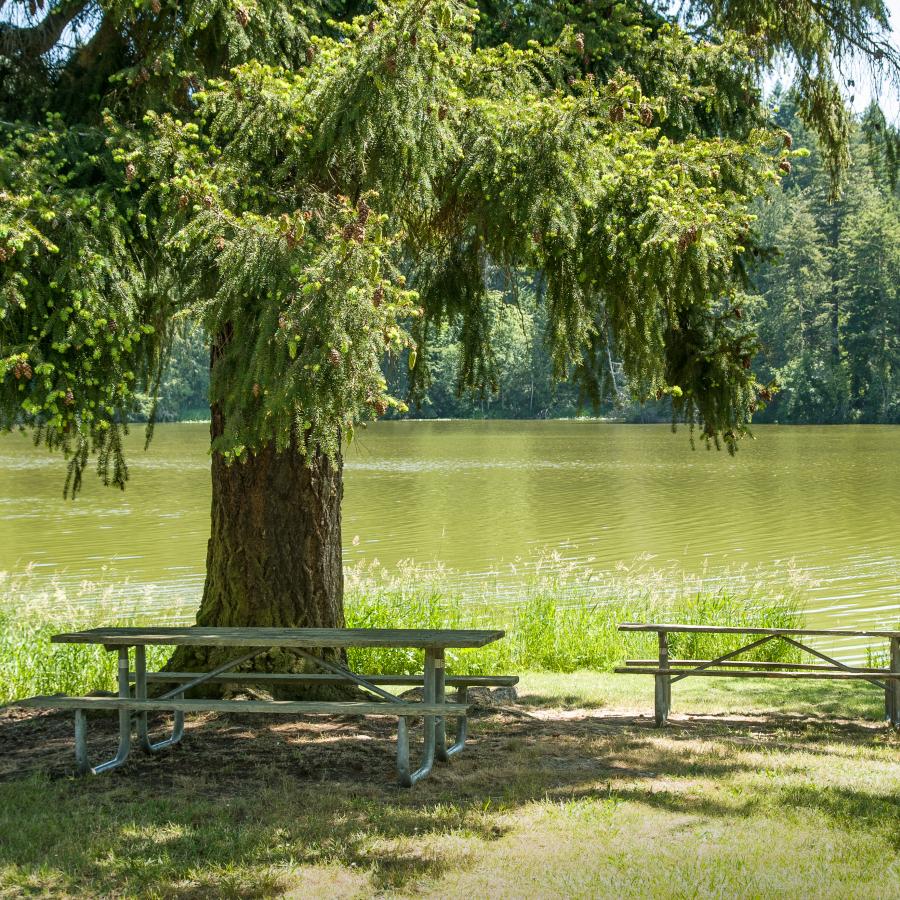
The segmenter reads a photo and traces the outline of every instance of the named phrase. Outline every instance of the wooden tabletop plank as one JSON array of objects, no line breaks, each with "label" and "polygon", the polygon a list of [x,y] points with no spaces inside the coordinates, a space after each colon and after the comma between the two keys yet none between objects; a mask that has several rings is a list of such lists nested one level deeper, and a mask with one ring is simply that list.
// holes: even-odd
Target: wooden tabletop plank
[{"label": "wooden tabletop plank", "polygon": [[57,643],[102,644],[108,646],[160,645],[307,648],[334,647],[397,647],[425,649],[430,648],[478,648],[498,640],[504,636],[503,630],[440,629],[376,629],[258,628],[217,628],[193,626],[189,627],[136,627],[120,628],[104,627],[55,635],[50,639]]},{"label": "wooden tabletop plank", "polygon": [[774,629],[755,627],[736,627],[701,625],[623,623],[618,626],[618,630],[633,632],[690,632],[713,633],[771,635],[872,637],[891,638],[900,637],[900,630],[892,631],[878,631],[843,629]]}]

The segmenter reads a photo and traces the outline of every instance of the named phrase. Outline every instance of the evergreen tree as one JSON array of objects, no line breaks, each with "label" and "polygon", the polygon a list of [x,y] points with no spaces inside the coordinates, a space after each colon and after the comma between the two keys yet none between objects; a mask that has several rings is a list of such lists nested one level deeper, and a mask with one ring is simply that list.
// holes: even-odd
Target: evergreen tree
[{"label": "evergreen tree", "polygon": [[47,0],[45,9],[13,1],[1,25],[0,153],[0,427],[34,426],[39,440],[70,455],[70,488],[77,490],[92,447],[104,480],[125,485],[121,432],[142,388],[156,396],[177,323],[192,317],[211,337],[213,507],[205,590],[198,621],[204,624],[335,625],[343,622],[340,541],[341,445],[359,424],[402,404],[387,392],[381,365],[385,353],[408,358],[414,393],[427,382],[430,339],[449,319],[460,333],[460,383],[476,389],[496,381],[489,277],[495,270],[538,272],[554,377],[576,379],[589,397],[600,398],[611,338],[637,396],[671,396],[675,416],[733,450],[757,400],[750,363],[757,341],[739,310],[741,258],[752,242],[750,200],[791,169],[790,137],[768,124],[755,81],[775,50],[792,51],[806,74],[800,97],[837,170],[843,157],[842,104],[830,77],[830,57],[853,46],[896,68],[897,53],[881,43],[885,12],[877,0],[797,5],[799,17],[779,3],[696,3],[693,35],[648,6],[619,3],[584,19],[578,3],[565,27],[540,4],[508,4],[517,17],[516,47],[499,41],[507,6],[482,15],[458,0],[379,2],[358,18],[343,4],[315,7],[296,2]]}]

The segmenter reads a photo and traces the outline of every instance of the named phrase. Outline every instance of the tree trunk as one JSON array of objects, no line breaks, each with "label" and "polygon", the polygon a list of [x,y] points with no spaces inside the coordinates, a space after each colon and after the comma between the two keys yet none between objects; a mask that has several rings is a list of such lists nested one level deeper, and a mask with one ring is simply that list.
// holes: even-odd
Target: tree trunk
[{"label": "tree trunk", "polygon": [[[305,459],[295,447],[280,453],[267,446],[243,462],[227,465],[220,454],[213,454],[211,532],[208,546],[206,583],[196,623],[209,626],[343,627],[343,585],[341,536],[342,464],[317,453]],[[215,438],[218,421],[214,413],[212,429]]]},{"label": "tree trunk", "polygon": [[[211,469],[212,481],[211,533],[208,545],[205,586],[196,624],[220,627],[250,626],[267,627],[344,627],[341,529],[342,459],[331,460],[319,451],[305,458],[295,446],[278,453],[271,445],[260,449],[243,461],[227,464],[221,454],[213,453]],[[172,671],[202,671],[242,654],[240,648],[213,649],[179,647],[166,668]],[[301,657],[289,651],[273,651],[242,667],[260,671],[301,671],[307,667]],[[211,438],[221,435],[224,423],[220,409],[212,407]]]}]

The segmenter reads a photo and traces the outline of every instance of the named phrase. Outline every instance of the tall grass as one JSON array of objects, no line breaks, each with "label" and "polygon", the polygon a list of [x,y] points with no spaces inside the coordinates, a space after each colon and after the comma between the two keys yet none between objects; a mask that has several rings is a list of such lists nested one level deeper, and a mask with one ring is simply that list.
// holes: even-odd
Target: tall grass
[{"label": "tall grass", "polygon": [[[607,671],[626,657],[656,656],[655,634],[621,634],[616,627],[625,621],[668,622],[754,627],[800,627],[800,588],[792,582],[776,592],[748,578],[736,580],[741,591],[723,586],[735,580],[684,580],[673,572],[621,571],[600,579],[586,568],[561,565],[534,568],[522,581],[515,601],[487,580],[482,595],[440,569],[427,570],[406,563],[389,572],[376,566],[350,568],[346,574],[346,617],[348,627],[504,628],[507,637],[480,650],[448,650],[448,670],[466,674],[519,673],[525,671],[571,672],[580,669]],[[50,636],[65,630],[97,626],[184,623],[186,607],[123,613],[116,593],[88,584],[66,591],[58,587],[27,600],[27,584],[0,578],[0,702],[35,694],[82,693],[115,686],[116,657],[97,646],[52,644]],[[405,674],[421,671],[421,653],[404,649],[352,649],[349,662],[358,671]],[[740,645],[741,635],[672,635],[670,646],[675,657],[692,658],[721,654]],[[795,661],[799,656],[786,644],[774,642],[758,649],[756,659]],[[166,647],[148,647],[148,666],[162,666],[170,651]]]}]

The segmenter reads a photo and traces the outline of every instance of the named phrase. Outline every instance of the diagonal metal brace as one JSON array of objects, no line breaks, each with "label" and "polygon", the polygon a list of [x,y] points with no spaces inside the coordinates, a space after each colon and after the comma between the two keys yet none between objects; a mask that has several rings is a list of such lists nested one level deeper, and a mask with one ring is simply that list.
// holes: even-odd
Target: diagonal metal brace
[{"label": "diagonal metal brace", "polygon": [[394,702],[408,702],[361,677],[347,668],[338,664],[314,655],[300,648],[292,648],[292,651],[319,666],[334,673],[342,676],[346,679],[370,691],[383,699]]},{"label": "diagonal metal brace", "polygon": [[[831,664],[840,669],[850,672],[856,671],[851,667],[821,652],[809,647],[794,639],[785,635],[781,635],[782,639],[798,648]],[[882,689],[886,689],[886,683],[875,678],[865,678],[865,680]]]},{"label": "diagonal metal brace", "polygon": [[759,639],[728,653],[690,669],[679,675],[671,677],[670,684],[672,684],[687,677],[696,672],[709,668],[752,649],[774,639],[776,635],[770,635]]}]

